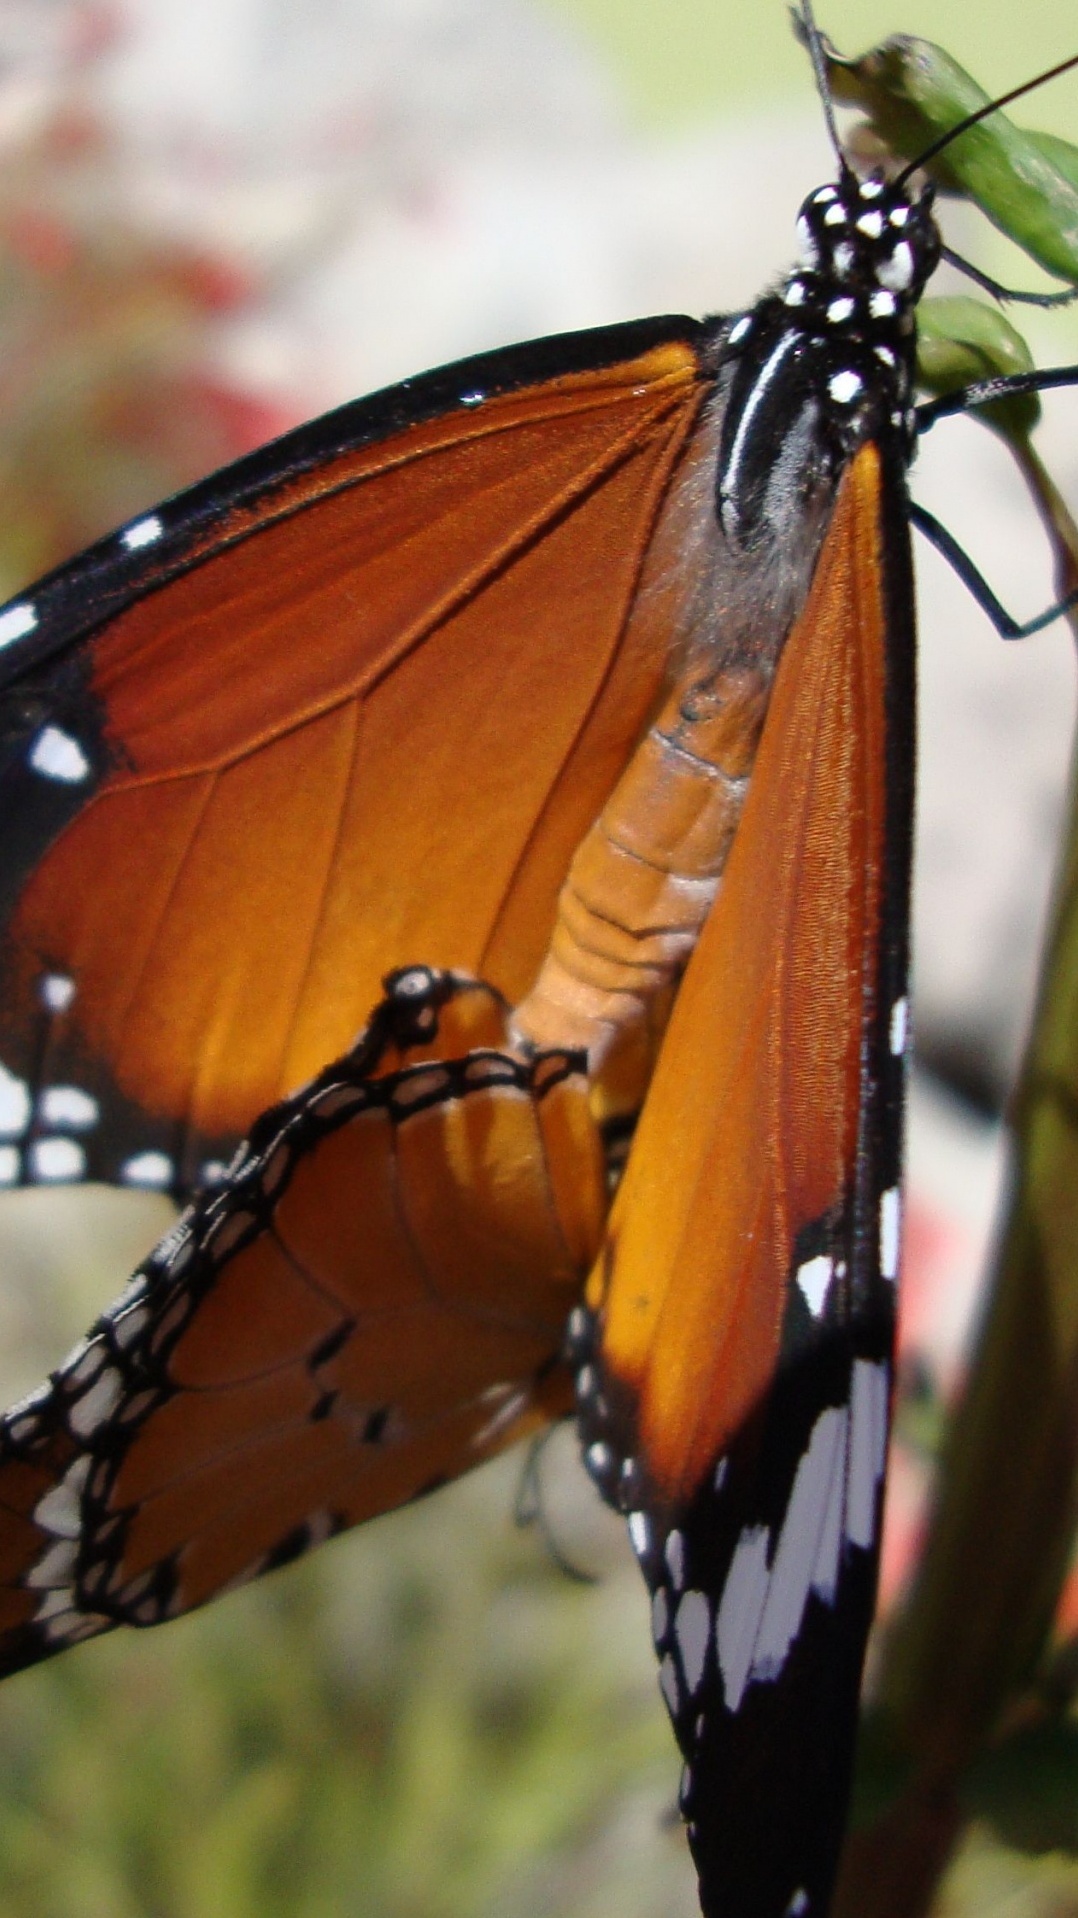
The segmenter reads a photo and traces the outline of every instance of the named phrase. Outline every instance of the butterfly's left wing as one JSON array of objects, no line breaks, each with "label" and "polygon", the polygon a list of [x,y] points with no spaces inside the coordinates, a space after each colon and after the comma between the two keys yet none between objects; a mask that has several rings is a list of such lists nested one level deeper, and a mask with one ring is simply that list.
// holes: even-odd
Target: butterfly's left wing
[{"label": "butterfly's left wing", "polygon": [[599,1261],[573,1328],[585,1456],[601,1487],[622,1506],[650,1589],[661,1682],[686,1763],[682,1801],[708,1918],[824,1918],[845,1816],[863,1650],[873,1607],[888,1419],[898,1223],[913,738],[913,620],[901,459],[871,440],[855,456],[840,489],[807,601],[783,652],[745,809],[721,892],[685,976]]}]

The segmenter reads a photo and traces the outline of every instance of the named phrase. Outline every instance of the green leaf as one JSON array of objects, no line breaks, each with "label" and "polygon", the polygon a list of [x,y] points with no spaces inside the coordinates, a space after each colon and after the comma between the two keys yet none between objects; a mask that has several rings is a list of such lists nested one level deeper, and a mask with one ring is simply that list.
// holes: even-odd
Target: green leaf
[{"label": "green leaf", "polygon": [[[917,379],[932,395],[944,395],[978,381],[1030,371],[1035,363],[1024,338],[997,309],[966,296],[923,299],[918,312]],[[1009,439],[1026,438],[1037,423],[1041,409],[1037,394],[1019,394],[976,410],[981,418]]]},{"label": "green leaf", "polygon": [[[1004,232],[1050,273],[1078,282],[1078,154],[1067,144],[1024,132],[998,111],[963,134],[928,163],[927,169],[942,188],[969,198]],[[930,41],[896,34],[857,60],[847,60],[828,49],[829,76],[836,100],[859,106],[867,115],[872,129],[891,152],[913,162],[941,135],[989,101],[989,97],[951,56]]]},{"label": "green leaf", "polygon": [[1078,190],[1078,147],[1059,136],[1047,132],[1028,131],[1025,137],[1038,148],[1058,172],[1071,182]]}]

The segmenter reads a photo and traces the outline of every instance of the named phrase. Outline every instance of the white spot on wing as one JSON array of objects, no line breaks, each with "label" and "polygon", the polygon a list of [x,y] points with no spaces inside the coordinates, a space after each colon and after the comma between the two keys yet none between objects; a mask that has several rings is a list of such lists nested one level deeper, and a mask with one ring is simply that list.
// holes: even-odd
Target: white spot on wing
[{"label": "white spot on wing", "polygon": [[69,1007],[75,996],[75,983],[68,975],[49,973],[42,978],[40,986],[40,995],[43,1003],[50,1011],[61,1013]]},{"label": "white spot on wing", "polygon": [[897,1057],[903,1054],[906,1044],[908,1029],[908,999],[904,996],[895,1001],[891,1012],[889,1043],[892,1055]]},{"label": "white spot on wing", "polygon": [[61,1616],[46,1622],[44,1629],[45,1635],[50,1641],[69,1645],[94,1635],[114,1622],[103,1615],[72,1609]]},{"label": "white spot on wing", "polygon": [[29,1149],[28,1162],[31,1179],[43,1182],[76,1180],[84,1175],[86,1162],[84,1149],[74,1140],[56,1137],[36,1140]]},{"label": "white spot on wing", "polygon": [[52,1386],[48,1383],[43,1383],[20,1399],[8,1409],[4,1415],[4,1422],[9,1424],[27,1414],[36,1414],[49,1400],[52,1395]]},{"label": "white spot on wing", "polygon": [[675,1529],[671,1531],[667,1539],[665,1551],[666,1561],[675,1590],[681,1591],[685,1575],[684,1540],[681,1532]]},{"label": "white spot on wing", "polygon": [[82,1089],[74,1086],[53,1086],[44,1091],[41,1101],[41,1116],[45,1123],[51,1125],[67,1125],[78,1128],[94,1126],[99,1116],[99,1108],[96,1100]]},{"label": "white spot on wing", "polygon": [[75,1566],[77,1555],[77,1544],[74,1539],[64,1538],[53,1541],[25,1576],[25,1584],[32,1589],[50,1590],[56,1587],[69,1585]]},{"label": "white spot on wing", "polygon": [[843,1481],[848,1415],[844,1408],[829,1407],[817,1418],[806,1450],[799,1463],[775,1554],[753,1653],[750,1678],[768,1680],[777,1677],[800,1630],[819,1555],[821,1537],[826,1527],[834,1480]]},{"label": "white spot on wing", "polygon": [[[450,1082],[448,1073],[439,1067],[429,1068],[414,1068],[397,1084],[396,1095],[397,1104],[405,1108],[427,1099],[433,1100],[445,1095]],[[513,1093],[516,1089],[509,1087],[508,1092]]]},{"label": "white spot on wing", "polygon": [[880,208],[874,208],[863,214],[856,221],[857,230],[871,238],[879,238],[883,231],[884,225],[884,218]]},{"label": "white spot on wing", "polygon": [[720,1602],[716,1627],[716,1643],[727,1708],[732,1712],[738,1710],[749,1679],[757,1631],[767,1594],[769,1576],[767,1562],[769,1534],[766,1526],[743,1528],[734,1552]]},{"label": "white spot on wing", "polygon": [[741,341],[751,329],[752,323],[752,315],[746,314],[736,321],[731,328],[727,338],[727,344],[733,345]]},{"label": "white spot on wing", "polygon": [[25,1133],[30,1120],[31,1104],[28,1086],[23,1080],[16,1078],[0,1064],[0,1132],[10,1135],[20,1136]]},{"label": "white spot on wing", "polygon": [[17,1184],[20,1176],[20,1154],[13,1145],[0,1145],[0,1187],[9,1187]]},{"label": "white spot on wing", "polygon": [[0,616],[0,648],[9,644],[25,636],[37,627],[38,621],[35,609],[29,602],[21,602],[7,608]]},{"label": "white spot on wing", "polygon": [[69,1389],[89,1384],[99,1373],[107,1358],[107,1348],[99,1336],[92,1341],[83,1340],[73,1350],[58,1370]]},{"label": "white spot on wing", "polygon": [[155,1150],[147,1150],[128,1159],[120,1169],[120,1177],[124,1183],[154,1189],[168,1188],[173,1176],[173,1163],[167,1154]]},{"label": "white spot on wing", "polygon": [[29,754],[29,765],[43,776],[63,783],[78,784],[88,777],[91,769],[89,761],[78,742],[70,734],[55,726],[47,725],[38,734]]},{"label": "white spot on wing", "polygon": [[120,1312],[110,1314],[114,1339],[122,1348],[126,1348],[138,1337],[150,1319],[149,1307],[144,1304],[135,1304]]},{"label": "white spot on wing", "polygon": [[869,307],[872,317],[879,319],[893,317],[897,310],[897,302],[893,293],[884,289],[880,288],[874,290],[870,297]]},{"label": "white spot on wing", "polygon": [[845,1528],[847,1538],[853,1544],[867,1549],[873,1543],[876,1526],[876,1494],[884,1471],[886,1455],[888,1403],[888,1370],[885,1364],[859,1359],[854,1362],[851,1385],[850,1442]]},{"label": "white spot on wing", "polygon": [[73,1539],[78,1537],[81,1527],[81,1494],[92,1463],[88,1456],[76,1461],[61,1480],[44,1494],[35,1507],[32,1515],[35,1523],[42,1529],[57,1537]]},{"label": "white spot on wing", "polygon": [[638,1558],[646,1556],[650,1550],[651,1541],[649,1520],[644,1512],[638,1510],[629,1514],[627,1522],[630,1539],[633,1549]]},{"label": "white spot on wing", "polygon": [[157,514],[146,517],[129,526],[120,536],[123,545],[133,551],[147,546],[157,541],[163,533],[163,523]]},{"label": "white spot on wing", "polygon": [[802,1264],[797,1271],[797,1282],[814,1317],[820,1316],[834,1269],[832,1259],[827,1255],[821,1254]]},{"label": "white spot on wing", "polygon": [[35,1622],[43,1622],[60,1615],[71,1615],[74,1609],[74,1593],[69,1584],[58,1588],[48,1590],[37,1606],[34,1616]]},{"label": "white spot on wing", "polygon": [[901,1206],[900,1192],[897,1187],[892,1187],[882,1194],[880,1202],[880,1275],[889,1281],[897,1278],[899,1257]]},{"label": "white spot on wing", "polygon": [[703,1676],[711,1632],[711,1608],[705,1593],[691,1589],[682,1596],[676,1615],[675,1630],[686,1685],[691,1694],[697,1691]]},{"label": "white spot on wing", "polygon": [[110,1367],[102,1371],[96,1382],[68,1409],[68,1423],[79,1438],[87,1438],[102,1424],[118,1403],[122,1393],[122,1378],[118,1371]]},{"label": "white spot on wing", "polygon": [[[846,1488],[843,1472],[836,1467],[830,1488],[811,1576],[811,1589],[828,1605],[833,1605],[837,1589],[843,1529],[843,1516]],[[847,1413],[843,1409],[844,1440],[848,1447],[849,1422]]]}]

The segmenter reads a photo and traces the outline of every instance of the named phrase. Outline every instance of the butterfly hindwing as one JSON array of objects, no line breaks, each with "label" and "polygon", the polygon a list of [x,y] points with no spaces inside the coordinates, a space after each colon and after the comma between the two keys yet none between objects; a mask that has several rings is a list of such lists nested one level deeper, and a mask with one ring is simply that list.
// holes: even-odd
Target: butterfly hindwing
[{"label": "butterfly hindwing", "polygon": [[624,1508],[650,1589],[662,1686],[686,1761],[683,1803],[708,1915],[751,1918],[824,1913],[843,1823],[864,1644],[872,1611],[888,1418],[897,1244],[910,816],[908,777],[887,781],[887,766],[912,754],[913,628],[901,467],[871,442],[856,456],[841,488],[807,603],[782,656],[741,824],[719,896],[682,985],[575,1339],[584,1444],[594,1473]]}]

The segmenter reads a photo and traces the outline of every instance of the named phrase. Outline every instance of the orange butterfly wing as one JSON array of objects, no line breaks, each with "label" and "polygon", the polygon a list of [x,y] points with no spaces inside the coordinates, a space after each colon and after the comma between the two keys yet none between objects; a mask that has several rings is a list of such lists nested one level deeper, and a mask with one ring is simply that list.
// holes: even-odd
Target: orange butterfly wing
[{"label": "orange butterfly wing", "polygon": [[687,1763],[683,1802],[707,1911],[824,1911],[841,1835],[863,1647],[872,1612],[886,1438],[897,1248],[913,706],[913,616],[900,475],[869,441],[845,474],[808,599],[779,665],[749,792],[720,893],[685,975],[583,1309],[573,1319],[585,1457],[600,1486],[623,1506],[650,1590],[662,1685]]},{"label": "orange butterfly wing", "polygon": [[[156,565],[125,606],[113,559],[79,561],[100,627],[63,637],[71,574],[34,596],[43,632],[10,652],[12,876],[26,875],[5,920],[2,1058],[28,1081],[23,1176],[47,1176],[58,1090],[97,1102],[99,1122],[81,1133],[87,1169],[136,1178],[164,1159],[174,1189],[254,1121],[250,1141],[48,1384],[4,1421],[0,1500],[6,1507],[2,1661],[8,1669],[118,1622],[154,1623],[476,1463],[571,1403],[562,1328],[600,1240],[606,1175],[579,1054],[512,1051],[500,985],[519,995],[538,969],[569,860],[637,742],[670,674],[685,586],[671,583],[667,520],[683,524],[685,480],[702,456],[694,426],[710,386],[699,338],[686,321],[604,334],[598,367],[594,342],[547,343],[513,356],[544,382],[499,388],[497,357],[428,378],[387,433],[365,436],[373,410],[402,407],[401,393],[359,407],[358,444],[327,457],[334,419],[314,429],[314,467],[288,470],[307,433],[233,476],[234,506],[202,527],[198,492],[180,504],[171,555],[163,508]],[[388,966],[416,959],[351,1055],[336,1061]]]},{"label": "orange butterfly wing", "polygon": [[565,1319],[600,1240],[606,1204],[604,1166],[579,1055],[545,1051],[526,1063],[505,1053],[507,1007],[490,988],[421,967],[397,976],[355,1051],[260,1119],[222,1194],[194,1205],[50,1381],[0,1423],[0,1670],[11,1670],[118,1623],[156,1624],[474,1466],[570,1406],[569,1374],[559,1362]]},{"label": "orange butterfly wing", "polygon": [[[235,470],[228,511],[203,488],[143,523],[161,549],[124,598],[126,554],[99,549],[13,612],[40,627],[0,652],[5,739],[0,836],[0,1058],[9,1078],[6,1180],[86,1175],[190,1189],[207,1161],[227,1156],[256,1114],[345,1050],[391,967],[419,960],[480,974],[513,999],[529,986],[548,939],[563,873],[654,707],[668,667],[668,610],[637,590],[680,456],[708,389],[700,330],[689,321],[652,323],[472,362],[335,416]],[[126,534],[136,559],[145,532]]]}]

